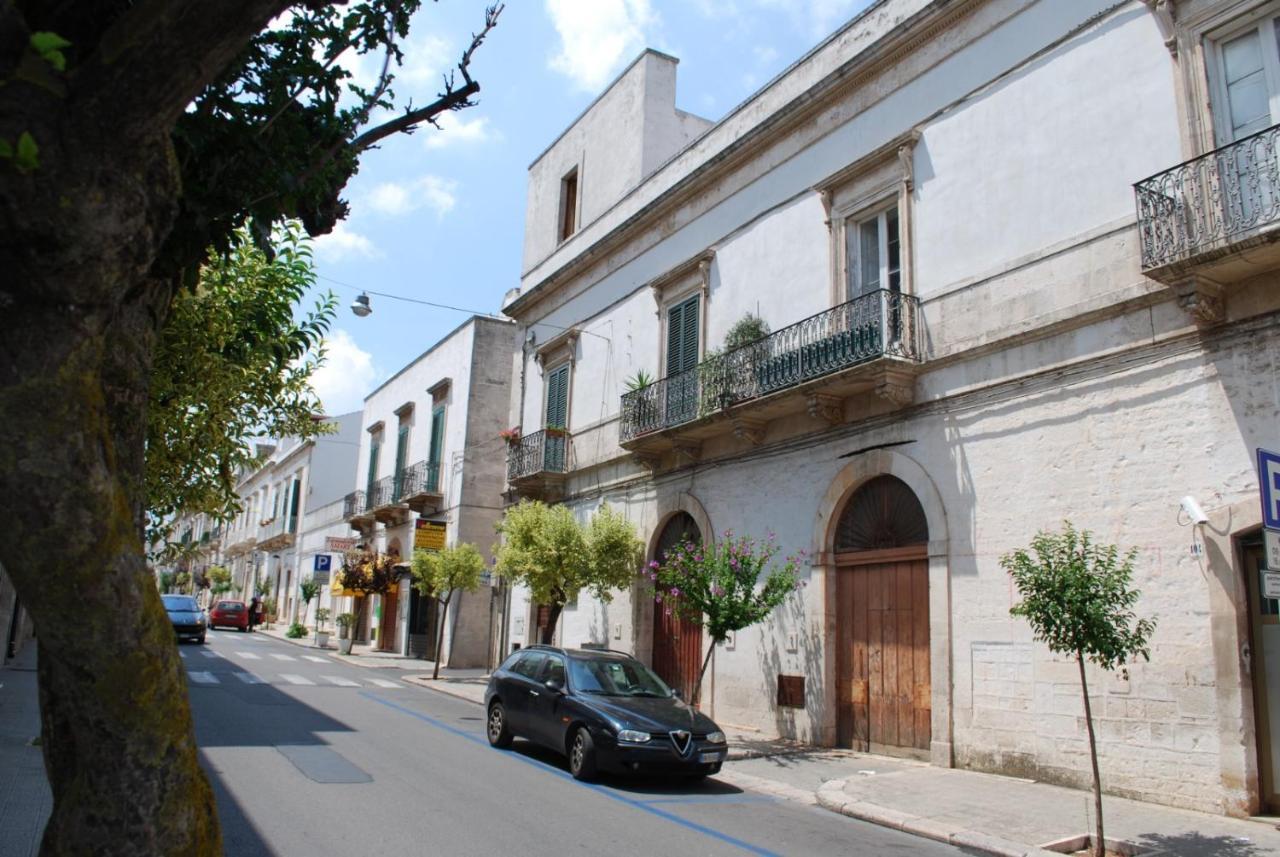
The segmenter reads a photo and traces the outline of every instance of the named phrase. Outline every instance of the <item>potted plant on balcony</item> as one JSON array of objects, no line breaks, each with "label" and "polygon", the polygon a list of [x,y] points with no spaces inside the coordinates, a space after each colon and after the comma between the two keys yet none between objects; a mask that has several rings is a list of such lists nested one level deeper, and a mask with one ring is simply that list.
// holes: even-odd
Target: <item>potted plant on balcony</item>
[{"label": "potted plant on balcony", "polygon": [[351,635],[353,626],[356,618],[354,613],[339,613],[335,619],[339,634],[338,645],[339,653],[345,655],[350,655],[353,640]]},{"label": "potted plant on balcony", "polygon": [[329,618],[331,611],[327,608],[317,608],[316,615],[315,646],[322,648],[326,648],[328,644],[330,634],[325,628],[325,624]]},{"label": "potted plant on balcony", "polygon": [[498,436],[503,439],[509,447],[515,447],[519,445],[521,438],[521,426],[515,426],[501,430]]}]

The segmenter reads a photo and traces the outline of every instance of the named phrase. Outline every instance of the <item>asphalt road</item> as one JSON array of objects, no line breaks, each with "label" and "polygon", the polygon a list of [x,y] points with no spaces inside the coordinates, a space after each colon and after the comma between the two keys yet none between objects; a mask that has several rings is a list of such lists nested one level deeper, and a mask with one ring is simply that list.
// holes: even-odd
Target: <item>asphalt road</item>
[{"label": "asphalt road", "polygon": [[207,645],[182,645],[203,764],[214,782],[228,855],[307,855],[345,857],[362,854],[497,855],[587,854],[634,855],[719,855],[742,854],[832,855],[961,854],[961,850],[711,779],[696,785],[622,779],[582,785],[569,777],[563,759],[520,740],[507,752],[488,747],[480,706],[398,681],[398,670],[364,668],[263,636],[221,630],[210,634]]}]

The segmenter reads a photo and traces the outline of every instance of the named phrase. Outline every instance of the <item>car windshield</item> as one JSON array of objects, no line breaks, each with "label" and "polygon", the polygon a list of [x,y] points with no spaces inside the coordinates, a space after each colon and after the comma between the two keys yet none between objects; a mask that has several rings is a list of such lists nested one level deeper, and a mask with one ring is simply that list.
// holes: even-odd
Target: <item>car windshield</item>
[{"label": "car windshield", "polygon": [[615,658],[574,657],[570,659],[570,675],[574,690],[582,693],[612,696],[651,697],[668,697],[672,692],[659,677],[638,661]]},{"label": "car windshield", "polygon": [[199,612],[199,608],[194,597],[185,595],[164,595],[162,598],[167,612]]},{"label": "car windshield", "polygon": [[244,608],[244,604],[237,602],[223,601],[225,602],[219,602],[216,608],[217,610],[229,612],[241,612]]}]

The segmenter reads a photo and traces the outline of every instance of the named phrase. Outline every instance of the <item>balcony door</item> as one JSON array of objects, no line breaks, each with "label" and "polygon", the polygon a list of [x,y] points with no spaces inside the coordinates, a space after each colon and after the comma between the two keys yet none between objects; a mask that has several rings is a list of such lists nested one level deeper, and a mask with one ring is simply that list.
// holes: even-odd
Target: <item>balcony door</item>
[{"label": "balcony door", "polygon": [[663,423],[667,426],[678,425],[692,420],[698,415],[699,389],[697,365],[699,360],[700,298],[696,295],[672,306],[667,311],[666,385],[665,419]]},{"label": "balcony door", "polygon": [[543,457],[541,470],[560,474],[565,470],[566,444],[565,432],[567,428],[569,383],[570,364],[566,363],[549,372],[546,378],[546,397],[544,419]]},{"label": "balcony door", "polygon": [[1280,164],[1277,160],[1276,135],[1260,133],[1280,122],[1280,15],[1280,7],[1273,7],[1271,13],[1226,33],[1215,41],[1212,56],[1216,96],[1214,115],[1216,141],[1223,149],[1205,163],[1205,169],[1216,171],[1218,182],[1211,176],[1203,177],[1205,187],[1211,189],[1218,183],[1219,204],[1207,207],[1209,212],[1223,218],[1215,230],[1227,236],[1270,219],[1280,206]]}]

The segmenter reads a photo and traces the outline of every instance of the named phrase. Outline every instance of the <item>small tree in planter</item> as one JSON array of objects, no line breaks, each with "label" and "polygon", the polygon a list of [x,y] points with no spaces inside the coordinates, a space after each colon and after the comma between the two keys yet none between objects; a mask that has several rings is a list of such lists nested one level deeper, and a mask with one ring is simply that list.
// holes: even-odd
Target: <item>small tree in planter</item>
[{"label": "small tree in planter", "polygon": [[437,630],[436,653],[432,679],[437,679],[442,658],[442,641],[450,603],[455,592],[460,590],[470,592],[479,587],[485,563],[480,551],[473,544],[464,543],[439,551],[415,550],[412,559],[412,571],[415,586],[422,595],[436,598],[442,608]]},{"label": "small tree in planter", "polygon": [[329,635],[325,625],[330,616],[330,609],[321,607],[316,610],[316,646],[322,648],[327,646]]},{"label": "small tree in planter", "polygon": [[745,536],[736,538],[728,530],[720,543],[695,543],[687,541],[670,550],[662,562],[652,561],[647,572],[659,601],[682,618],[702,626],[711,638],[690,703],[697,704],[704,675],[716,645],[726,640],[729,634],[751,626],[763,620],[801,585],[797,572],[797,557],[788,557],[780,567],[772,564],[778,550],[772,535],[762,542]]},{"label": "small tree in planter", "polygon": [[579,523],[568,508],[561,505],[549,506],[539,501],[523,501],[507,509],[497,528],[503,540],[495,549],[497,571],[501,575],[528,587],[535,603],[550,605],[550,620],[539,643],[550,643],[563,606],[576,598],[581,590],[586,589],[605,603],[612,599],[612,590],[629,586],[639,564],[641,547],[633,526],[625,517],[603,504],[586,527]]},{"label": "small tree in planter", "polygon": [[298,620],[298,614],[299,606],[301,606],[304,619],[306,610],[308,610],[310,602],[318,596],[320,591],[320,585],[311,578],[309,578],[299,584],[299,590],[301,597],[301,605],[295,605],[295,624]]},{"label": "small tree in planter", "polygon": [[1029,552],[1021,548],[1000,558],[1001,566],[1011,575],[1022,600],[1010,610],[1011,615],[1025,618],[1031,626],[1036,640],[1045,643],[1054,653],[1073,656],[1078,664],[1091,760],[1096,824],[1092,844],[1093,857],[1103,857],[1105,845],[1100,779],[1095,734],[1084,663],[1087,659],[1110,672],[1139,657],[1149,661],[1149,640],[1155,629],[1154,619],[1139,619],[1133,610],[1141,592],[1130,587],[1137,550],[1132,548],[1121,558],[1117,546],[1096,544],[1089,531],[1077,531],[1068,520],[1062,534],[1039,532],[1032,540]]},{"label": "small tree in planter", "polygon": [[229,570],[221,566],[212,566],[206,571],[205,576],[209,583],[211,595],[215,598],[219,598],[232,590],[232,576]]},{"label": "small tree in planter", "polygon": [[337,625],[339,634],[339,650],[340,654],[350,654],[352,642],[351,635],[356,618],[355,613],[345,612],[336,616],[335,623]]}]

